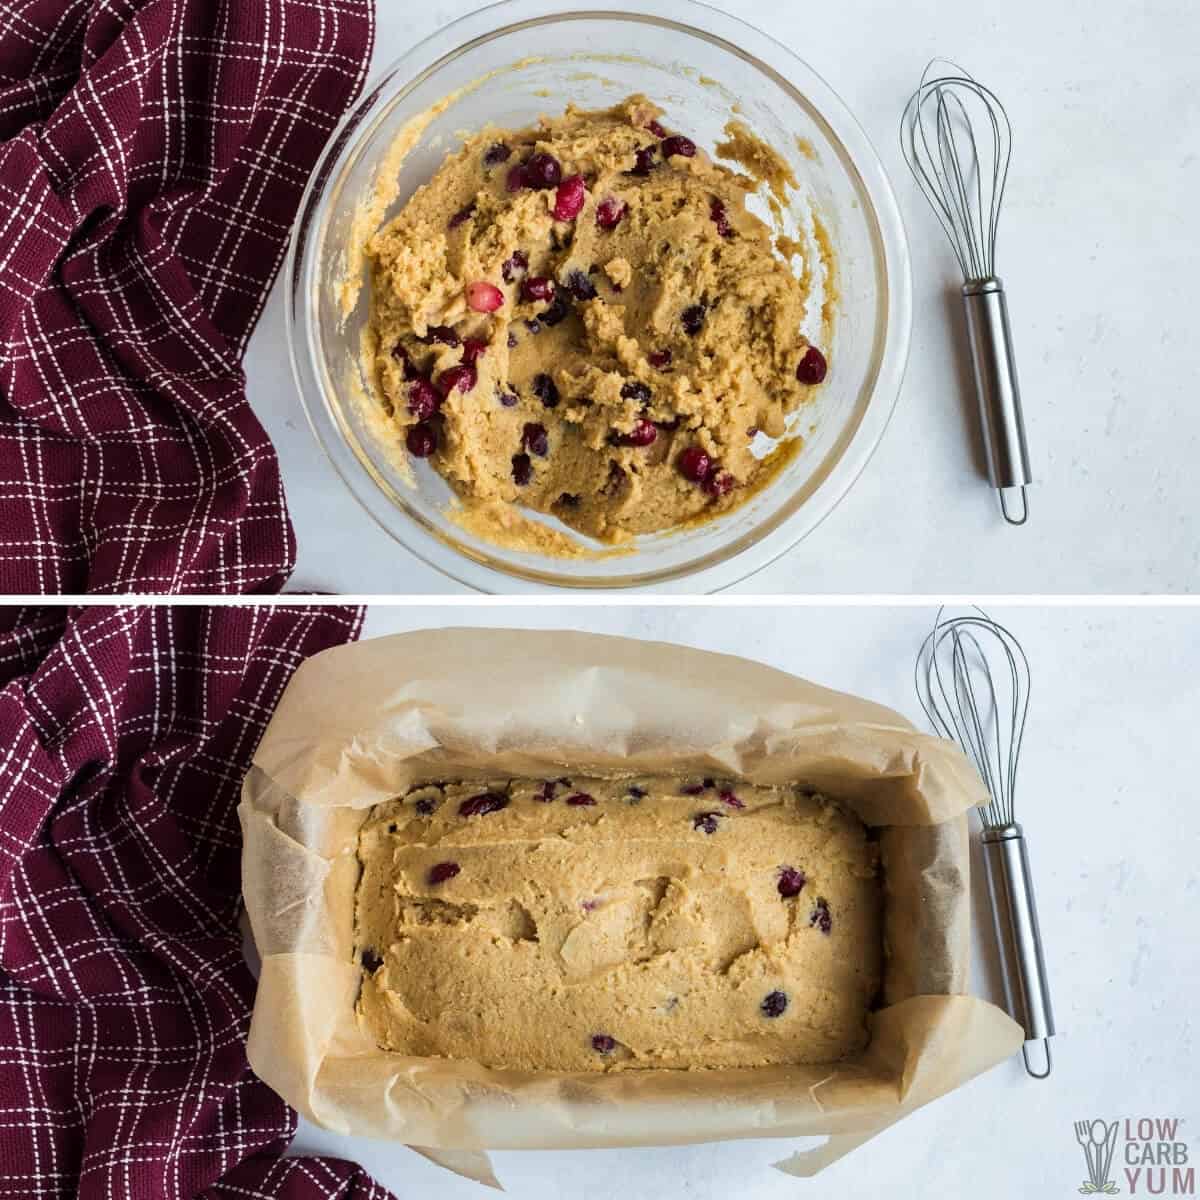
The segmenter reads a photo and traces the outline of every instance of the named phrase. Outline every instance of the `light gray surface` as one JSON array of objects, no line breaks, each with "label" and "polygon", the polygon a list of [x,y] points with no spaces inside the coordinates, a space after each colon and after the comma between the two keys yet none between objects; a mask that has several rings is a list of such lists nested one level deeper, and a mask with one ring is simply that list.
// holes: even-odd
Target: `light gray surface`
[{"label": "light gray surface", "polygon": [[[899,6],[860,0],[821,5],[725,0],[717,6],[747,19],[786,43],[822,73],[860,118],[893,176],[909,232],[914,264],[916,314],[909,372],[895,417],[876,456],[841,507],[803,544],[738,589],[753,592],[1172,592],[1197,590],[1200,577],[1200,417],[1193,318],[1200,249],[1191,212],[1200,184],[1200,114],[1194,82],[1200,74],[1200,7],[1188,0],[1007,0],[1001,3],[922,0]],[[1015,155],[997,259],[1010,296],[1035,478],[1030,526],[1013,531],[1001,524],[971,441],[974,419],[953,260],[900,158],[898,114],[929,57],[951,55],[1000,92],[1012,116]],[[374,525],[347,492],[310,435],[291,380],[278,285],[247,355],[250,397],[278,447],[300,545],[295,587],[362,593],[433,593],[462,590],[415,559]],[[449,0],[423,5],[380,0],[376,66],[452,19],[483,6],[473,0]]]},{"label": "light gray surface", "polygon": [[[976,1200],[1073,1195],[1087,1175],[1072,1123],[1087,1118],[1183,1117],[1179,1134],[1200,1169],[1200,1056],[1196,1053],[1195,998],[1200,992],[1200,949],[1194,932],[1200,902],[1200,826],[1194,786],[1195,719],[1200,707],[1200,610],[996,608],[991,612],[1021,638],[1034,668],[1031,718],[1017,793],[1017,812],[1028,833],[1058,1027],[1054,1076],[1044,1084],[1028,1080],[1015,1060],[913,1115],[813,1181],[793,1180],[770,1168],[794,1143],[759,1141],[620,1151],[498,1153],[494,1158],[501,1182],[521,1200],[606,1200],[618,1197],[769,1200],[837,1195],[840,1200],[875,1200],[882,1195],[972,1196]],[[670,641],[751,657],[919,716],[911,681],[912,657],[934,617],[928,608],[474,607],[449,610],[443,607],[372,608],[366,637],[444,625],[577,629]],[[293,1151],[335,1153],[357,1159],[400,1197],[483,1198],[485,1189],[440,1170],[401,1146],[330,1135],[303,1122]],[[976,992],[995,997],[987,936],[976,939]],[[974,889],[979,920],[983,881],[977,871]],[[514,691],[537,681],[513,679]]]}]

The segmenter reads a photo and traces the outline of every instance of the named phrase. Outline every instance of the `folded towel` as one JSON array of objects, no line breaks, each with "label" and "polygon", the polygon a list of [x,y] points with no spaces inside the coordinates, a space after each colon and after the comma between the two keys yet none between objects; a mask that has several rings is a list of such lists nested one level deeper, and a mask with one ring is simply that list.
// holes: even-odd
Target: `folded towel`
[{"label": "folded towel", "polygon": [[240,834],[235,810],[242,776],[284,686],[304,657],[357,636],[362,613],[347,608],[106,608],[0,609],[0,1107],[0,1194],[13,1197],[141,1200],[386,1198],[387,1194],[351,1164],[333,1159],[281,1157],[295,1131],[295,1114],[249,1070],[244,1047],[255,984],[243,958],[240,929]]},{"label": "folded towel", "polygon": [[0,6],[0,593],[245,592],[278,591],[294,564],[294,546],[274,450],[246,401],[240,359],[279,265],[304,186],[327,136],[362,83],[374,33],[371,0],[10,0]]}]

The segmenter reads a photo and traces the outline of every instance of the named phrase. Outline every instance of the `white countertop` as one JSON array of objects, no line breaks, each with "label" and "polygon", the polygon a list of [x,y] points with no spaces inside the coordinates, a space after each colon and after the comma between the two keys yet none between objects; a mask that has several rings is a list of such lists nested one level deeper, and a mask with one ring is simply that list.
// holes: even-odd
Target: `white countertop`
[{"label": "white countertop", "polygon": [[[1200,118],[1194,84],[1200,76],[1200,8],[1191,1],[1007,0],[1005,4],[935,0],[897,6],[854,0],[815,7],[768,0],[718,0],[717,6],[743,17],[792,47],[830,81],[862,122],[893,177],[908,228],[913,258],[915,321],[909,369],[896,414],[874,459],[840,507],[803,544],[737,588],[748,593],[1193,592],[1200,583],[1200,375],[1193,319],[1200,252],[1193,211],[1200,184]],[[997,259],[1009,290],[1035,475],[1030,524],[1021,530],[1003,526],[972,449],[973,397],[964,390],[959,301],[947,291],[957,268],[899,156],[898,117],[927,60],[936,54],[953,57],[999,92],[1014,125],[1014,158]],[[463,590],[398,546],[357,506],[314,441],[299,404],[286,354],[281,297],[277,286],[246,358],[251,400],[278,448],[300,548],[294,588],[360,593],[437,593]],[[382,65],[449,20],[482,7],[476,0],[442,0],[428,6],[380,0],[375,65]]]},{"label": "white countertop", "polygon": [[[837,1195],[840,1200],[877,1200],[882,1195],[970,1196],[978,1200],[1075,1196],[1086,1171],[1072,1123],[1087,1118],[1182,1118],[1179,1134],[1200,1177],[1200,1060],[1195,1013],[1200,987],[1200,946],[1194,917],[1200,905],[1200,821],[1190,763],[1200,702],[1200,610],[997,608],[991,613],[1018,634],[1032,662],[1033,696],[1016,806],[1028,836],[1058,1027],[1054,1074],[1046,1083],[1029,1080],[1015,1059],[909,1117],[812,1181],[795,1180],[770,1167],[797,1143],[761,1140],[678,1148],[563,1152],[505,1152],[494,1155],[498,1176],[511,1194],[526,1200],[607,1200],[623,1196],[715,1200],[776,1200]],[[437,608],[372,608],[365,636],[447,625],[573,628],[682,643],[752,657],[834,688],[861,693],[919,719],[911,681],[913,657],[935,614],[928,608],[501,607]],[[292,1152],[326,1152],[359,1160],[402,1200],[418,1196],[483,1200],[486,1189],[441,1170],[402,1146],[332,1135],[303,1122]],[[989,976],[990,926],[976,940],[976,992],[995,999]],[[1118,1173],[1123,1195],[1135,1194]]]}]

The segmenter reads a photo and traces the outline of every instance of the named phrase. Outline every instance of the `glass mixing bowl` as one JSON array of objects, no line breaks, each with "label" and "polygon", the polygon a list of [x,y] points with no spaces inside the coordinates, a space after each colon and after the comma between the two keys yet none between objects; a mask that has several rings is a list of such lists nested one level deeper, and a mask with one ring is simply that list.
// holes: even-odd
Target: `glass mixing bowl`
[{"label": "glass mixing bowl", "polygon": [[[288,329],[293,367],[311,426],[344,481],[374,519],[409,550],[448,575],[480,591],[637,588],[696,592],[717,590],[749,575],[791,548],[829,513],[859,475],[881,437],[896,401],[906,360],[911,318],[910,266],[901,218],[882,165],[857,121],[824,81],[786,48],[738,19],[689,0],[624,0],[623,11],[580,11],[560,0],[507,0],[446,26],[387,68],[338,129],[307,188],[287,261]],[[835,266],[829,376],[798,416],[803,446],[765,487],[739,507],[709,523],[640,537],[622,554],[568,558],[504,548],[461,528],[450,517],[454,493],[427,463],[406,461],[398,435],[382,421],[363,370],[361,339],[369,311],[368,272],[352,248],[397,212],[466,132],[491,123],[511,129],[530,125],[543,113],[559,114],[569,101],[586,108],[606,107],[638,91],[665,107],[665,121],[711,151],[732,116],[787,159],[800,184],[783,213],[788,229],[811,241],[814,211],[831,243]],[[368,202],[382,179],[392,195],[371,213]],[[356,301],[345,311],[346,282],[359,284]],[[401,135],[411,146],[396,165]]]}]

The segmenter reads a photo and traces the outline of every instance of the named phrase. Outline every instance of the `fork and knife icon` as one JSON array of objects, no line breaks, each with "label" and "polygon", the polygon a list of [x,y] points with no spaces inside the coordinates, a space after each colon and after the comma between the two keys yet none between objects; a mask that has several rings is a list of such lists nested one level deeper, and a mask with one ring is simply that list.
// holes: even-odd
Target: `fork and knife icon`
[{"label": "fork and knife icon", "polygon": [[1118,1121],[1109,1123],[1096,1119],[1089,1121],[1078,1121],[1074,1123],[1076,1139],[1083,1149],[1088,1168],[1089,1177],[1079,1189],[1079,1193],[1087,1195],[1098,1193],[1117,1194],[1120,1190],[1109,1177],[1118,1131]]}]

